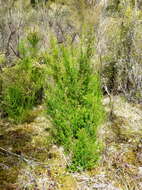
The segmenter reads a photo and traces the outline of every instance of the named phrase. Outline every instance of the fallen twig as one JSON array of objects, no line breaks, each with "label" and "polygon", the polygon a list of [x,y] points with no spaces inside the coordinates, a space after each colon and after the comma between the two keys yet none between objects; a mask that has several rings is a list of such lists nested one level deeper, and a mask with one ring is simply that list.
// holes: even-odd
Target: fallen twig
[{"label": "fallen twig", "polygon": [[0,148],[0,152],[4,154],[13,156],[18,158],[19,159],[23,160],[24,162],[28,162],[29,164],[30,160],[27,159],[21,155],[14,153],[5,149],[1,147]]},{"label": "fallen twig", "polygon": [[48,166],[47,163],[42,163],[37,161],[31,160],[26,158],[22,155],[17,154],[5,149],[1,147],[0,148],[0,153],[4,153],[2,154],[13,156],[27,163],[28,164],[33,165],[31,166],[35,165],[39,165],[43,166],[47,168],[50,168],[49,164]]}]

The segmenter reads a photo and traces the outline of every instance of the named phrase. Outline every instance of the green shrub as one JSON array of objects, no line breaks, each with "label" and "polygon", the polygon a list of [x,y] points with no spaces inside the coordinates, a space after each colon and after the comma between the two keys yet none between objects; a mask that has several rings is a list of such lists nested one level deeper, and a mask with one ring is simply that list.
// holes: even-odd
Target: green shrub
[{"label": "green shrub", "polygon": [[[2,84],[1,103],[2,111],[9,115],[7,116],[12,119],[17,123],[25,121],[27,116],[29,112],[33,107],[39,103],[41,103],[44,81],[45,76],[44,75],[45,72],[43,68],[38,64],[39,60],[38,59],[38,55],[33,57],[33,53],[36,50],[38,41],[35,36],[36,34],[34,34],[30,33],[30,40],[28,36],[29,43],[28,46],[30,48],[26,48],[27,44],[22,41],[19,45],[20,49],[19,47],[20,54],[22,58],[15,64],[15,66],[7,68],[4,69],[2,75]],[[33,35],[33,42],[32,39],[32,35]],[[30,49],[31,47],[32,45],[32,49]],[[36,40],[34,40],[35,37]]]},{"label": "green shrub", "polygon": [[10,118],[14,119],[15,122],[21,122],[25,120],[28,113],[28,110],[32,109],[32,107],[38,103],[38,94],[42,88],[44,79],[43,76],[43,71],[39,69],[41,68],[36,69],[34,66],[28,70],[22,69],[22,65],[18,65],[12,68],[5,69],[2,76],[2,103],[3,111],[8,114]]},{"label": "green shrub", "polygon": [[[93,43],[90,37],[91,40],[83,41],[87,44],[82,43],[76,46],[58,45],[55,40],[52,40],[51,51],[45,56],[45,60],[48,67],[49,76],[46,95],[47,112],[51,119],[54,125],[53,132],[54,137],[56,143],[64,146],[66,151],[72,153],[73,157],[71,167],[73,170],[78,168],[87,169],[91,168],[98,159],[99,146],[96,146],[96,140],[97,142],[96,134],[98,127],[102,121],[104,117],[104,113],[103,108],[101,102],[102,96],[100,88],[100,82],[99,75],[94,72],[93,65],[91,61],[93,51],[92,47]],[[86,145],[86,140],[88,142]],[[81,150],[79,150],[81,146]]]}]

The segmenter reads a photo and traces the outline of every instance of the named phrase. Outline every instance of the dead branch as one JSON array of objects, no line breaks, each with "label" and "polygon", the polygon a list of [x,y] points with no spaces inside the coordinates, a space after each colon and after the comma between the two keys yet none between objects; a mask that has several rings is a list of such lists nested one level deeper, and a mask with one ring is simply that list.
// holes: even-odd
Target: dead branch
[{"label": "dead branch", "polygon": [[62,43],[66,41],[65,35],[63,30],[60,24],[57,22],[56,24],[58,28],[57,33],[58,43]]},{"label": "dead branch", "polygon": [[113,104],[113,100],[112,96],[109,91],[106,85],[104,85],[104,88],[109,98],[110,102],[109,101],[110,111],[109,118],[112,122],[113,118],[113,109],[114,111]]},{"label": "dead branch", "polygon": [[38,161],[28,159],[22,155],[17,154],[10,151],[1,147],[0,148],[0,154],[2,154],[8,156],[8,155],[11,156],[15,157],[23,161],[32,166],[35,165],[39,166],[37,165],[39,165],[46,168],[50,168],[50,166],[45,163],[37,162]]},{"label": "dead branch", "polygon": [[16,32],[17,31],[11,31],[9,36],[8,39],[6,49],[6,54],[8,57],[9,53],[9,48],[12,37]]},{"label": "dead branch", "polygon": [[10,47],[14,54],[14,55],[20,59],[22,59],[22,58],[17,50],[17,53],[12,46],[10,43]]},{"label": "dead branch", "polygon": [[0,148],[0,153],[5,154],[3,155],[8,155],[13,156],[24,161],[24,162],[29,163],[29,162],[30,161],[21,155],[19,155],[10,151],[7,150],[1,147]]}]

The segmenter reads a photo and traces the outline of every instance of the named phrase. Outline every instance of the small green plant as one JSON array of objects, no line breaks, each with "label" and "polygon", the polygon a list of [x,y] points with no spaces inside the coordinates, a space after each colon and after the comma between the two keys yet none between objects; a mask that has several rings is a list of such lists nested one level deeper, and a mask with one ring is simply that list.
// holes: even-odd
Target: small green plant
[{"label": "small green plant", "polygon": [[1,64],[5,63],[6,60],[5,55],[0,53],[0,67],[1,65]]},{"label": "small green plant", "polygon": [[[28,116],[29,110],[30,110],[36,105],[40,103],[41,103],[43,90],[44,80],[45,76],[44,78],[45,71],[39,66],[38,61],[38,54],[33,57],[33,52],[37,52],[37,44],[39,40],[38,36],[36,37],[37,34],[33,33],[35,34],[30,34],[30,37],[28,34],[28,43],[30,43],[31,44],[26,44],[27,40],[21,42],[19,45],[20,54],[22,58],[15,64],[15,66],[8,68],[5,69],[2,74],[2,83],[1,104],[2,109],[7,115],[8,113],[8,117],[12,119],[17,123],[25,121],[27,116]],[[27,45],[30,48],[26,48]]]},{"label": "small green plant", "polygon": [[46,63],[48,66],[49,75],[48,84],[48,88],[46,94],[47,112],[51,119],[54,125],[53,132],[54,137],[56,144],[63,145],[66,151],[71,153],[72,155],[71,169],[74,170],[84,169],[88,169],[92,168],[99,157],[99,152],[100,148],[97,144],[97,138],[96,136],[98,127],[104,119],[104,113],[101,101],[102,95],[100,88],[100,82],[99,75],[94,71],[93,66],[91,61],[93,50],[93,39],[88,37],[86,41],[82,40],[81,44],[78,44],[77,47],[64,45],[59,46],[54,39],[51,42],[51,53],[48,53],[45,57]]},{"label": "small green plant", "polygon": [[100,156],[99,149],[101,148],[99,144],[100,143],[97,143],[96,139],[90,138],[90,136],[85,129],[83,129],[79,131],[77,140],[75,142],[73,149],[72,163],[70,167],[71,170],[74,171],[80,171],[84,169],[89,169],[93,168],[96,163],[98,160]]},{"label": "small green plant", "polygon": [[18,46],[18,50],[20,55],[23,59],[27,57],[31,57],[33,58],[38,56],[39,52],[39,42],[41,41],[41,37],[39,33],[35,30],[31,31],[30,31],[27,35],[26,39],[22,39],[19,44]]}]

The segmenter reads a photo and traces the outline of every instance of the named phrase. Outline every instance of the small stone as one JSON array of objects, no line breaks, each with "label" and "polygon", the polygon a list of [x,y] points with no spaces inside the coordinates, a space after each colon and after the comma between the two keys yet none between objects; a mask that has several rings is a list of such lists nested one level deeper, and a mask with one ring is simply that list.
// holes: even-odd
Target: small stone
[{"label": "small stone", "polygon": [[138,168],[139,172],[139,176],[140,174],[142,177],[142,167],[140,167]]}]

